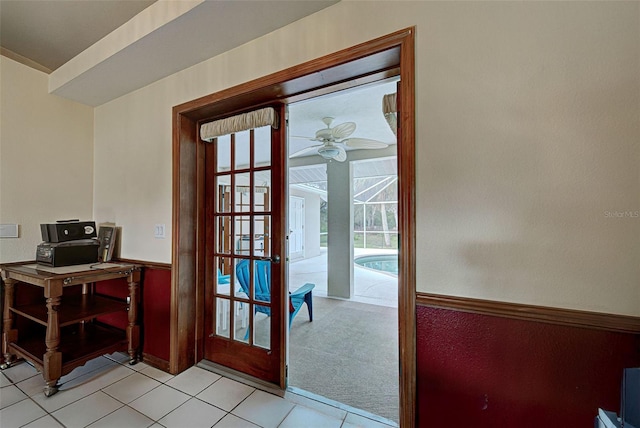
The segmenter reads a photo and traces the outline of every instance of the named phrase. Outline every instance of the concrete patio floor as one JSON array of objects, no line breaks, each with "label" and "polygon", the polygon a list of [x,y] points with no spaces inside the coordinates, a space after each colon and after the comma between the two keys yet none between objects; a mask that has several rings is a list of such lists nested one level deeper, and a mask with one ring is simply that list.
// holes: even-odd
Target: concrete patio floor
[{"label": "concrete patio floor", "polygon": [[[352,301],[382,306],[397,307],[398,291],[398,281],[397,276],[363,267],[354,263],[354,295]],[[289,287],[292,292],[305,283],[309,282],[316,284],[312,294],[323,297],[332,297],[327,295],[327,248],[322,248],[319,256],[291,261],[289,265]],[[371,249],[365,249],[355,248],[354,257],[373,254],[397,254],[397,250]]]}]

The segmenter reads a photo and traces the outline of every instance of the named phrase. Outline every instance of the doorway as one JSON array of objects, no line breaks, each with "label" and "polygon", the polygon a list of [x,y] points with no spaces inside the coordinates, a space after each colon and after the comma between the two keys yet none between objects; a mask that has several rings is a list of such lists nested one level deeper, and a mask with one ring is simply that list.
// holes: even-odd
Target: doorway
[{"label": "doorway", "polygon": [[[204,237],[196,232],[205,230],[206,219],[203,195],[206,181],[205,148],[199,136],[199,125],[203,122],[231,116],[236,113],[278,102],[289,103],[399,75],[401,79],[398,101],[399,229],[400,240],[399,259],[399,285],[398,308],[400,377],[400,425],[410,427],[415,424],[415,210],[414,206],[415,176],[414,150],[414,28],[409,28],[238,86],[176,106],[173,113],[173,237],[170,371],[178,373],[200,361],[204,355],[205,265]],[[280,386],[284,386],[287,380],[281,377]],[[284,357],[279,361],[284,365]]]},{"label": "doorway", "polygon": [[[336,401],[395,422],[398,418],[398,342],[397,307],[398,285],[397,273],[386,272],[380,268],[397,264],[397,222],[394,216],[397,209],[396,179],[397,175],[396,136],[383,111],[383,98],[396,93],[397,80],[393,78],[288,105],[289,151],[289,190],[309,205],[307,233],[318,238],[307,246],[308,254],[304,259],[291,260],[289,264],[289,288],[293,289],[307,282],[314,283],[314,321],[295,319],[289,331],[289,387],[302,394],[313,394],[315,398]],[[344,148],[344,156],[326,159],[329,155],[318,150],[329,147]],[[387,261],[383,266],[379,261],[383,256]]]}]

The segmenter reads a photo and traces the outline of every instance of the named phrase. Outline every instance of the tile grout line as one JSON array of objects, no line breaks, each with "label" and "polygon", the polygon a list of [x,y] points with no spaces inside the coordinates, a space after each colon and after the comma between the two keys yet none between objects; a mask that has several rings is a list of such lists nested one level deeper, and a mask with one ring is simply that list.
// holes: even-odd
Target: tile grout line
[{"label": "tile grout line", "polygon": [[278,424],[276,427],[277,428],[281,426],[282,424],[288,417],[298,405],[299,404],[293,403],[292,402],[293,406],[287,413],[284,417]]},{"label": "tile grout line", "polygon": [[[123,378],[101,388],[78,399],[64,405],[50,412],[36,401],[28,393],[18,386],[18,384],[38,376],[42,376],[42,374],[38,371],[33,375],[14,383],[11,378],[3,373],[3,375],[9,379],[15,387],[25,395],[27,400],[28,398],[46,413],[44,416],[35,419],[23,425],[26,425],[42,418],[49,416],[62,426],[66,426],[52,414],[71,405],[98,392],[102,392],[125,406],[126,404],[108,394],[102,390],[107,387],[112,385],[117,382],[130,376],[137,371],[129,368],[133,372]],[[77,376],[58,386],[59,387],[71,381],[81,377],[95,372],[107,366],[108,364],[104,365]],[[106,354],[102,356],[103,357],[121,365],[121,363],[110,358]],[[37,369],[27,361],[21,361],[20,364],[27,364],[35,370]],[[24,399],[19,401],[19,402],[24,401]]]},{"label": "tile grout line", "polygon": [[[155,387],[131,401],[132,402],[141,398],[163,385],[168,387],[175,391],[185,394],[188,398],[185,403],[193,398],[201,402],[220,410],[226,414],[220,420],[230,415],[240,419],[249,423],[253,423],[233,413],[236,409],[257,391],[261,391],[265,393],[284,400],[292,406],[278,423],[277,428],[290,416],[297,406],[304,408],[308,408],[307,406],[288,399],[284,396],[280,396],[252,385],[236,380],[238,382],[253,389],[251,393],[244,398],[228,411],[197,397],[197,395],[213,385],[222,379],[227,377],[216,373],[219,377],[204,388],[194,394],[183,391],[173,386],[166,384],[177,377],[172,375],[169,379],[163,381],[143,372],[150,365],[139,370],[134,369],[124,362],[117,361],[109,355],[103,355],[104,358],[115,363],[114,367],[121,365],[132,371],[127,375],[100,388],[51,412],[48,411],[17,385],[36,376],[41,373],[37,373],[24,379],[19,382],[14,382],[8,375],[2,374],[11,384],[5,386],[14,386],[46,414],[25,424],[32,423],[49,415],[59,424],[64,427],[65,425],[53,415],[53,413],[92,395],[101,392],[105,394],[121,404],[118,408],[99,418],[87,425],[93,424],[126,407],[131,410],[162,426],[164,426],[158,421],[180,408],[184,403],[169,412],[158,419],[154,419],[130,406],[129,403],[125,403],[103,390],[138,373],[158,383]],[[341,418],[334,418],[339,421],[341,427],[345,425],[347,419],[351,413],[357,416],[368,418],[366,416],[357,414],[344,409],[340,409],[345,411],[345,415]],[[70,382],[75,379],[82,376],[88,375],[106,367],[109,363],[71,379],[65,383]],[[323,403],[308,397],[300,396],[314,402]],[[290,391],[293,395],[296,392]],[[374,422],[381,422],[370,419]],[[319,413],[324,414],[324,412],[319,411]],[[12,404],[23,401],[24,399]]]},{"label": "tile grout line", "polygon": [[[371,418],[351,411],[347,408],[324,402],[320,400],[300,394],[288,388],[283,391],[283,395],[281,396],[269,390],[264,386],[259,384],[255,384],[251,381],[247,382],[243,377],[233,374],[221,374],[214,368],[204,366],[203,369],[220,375],[225,378],[233,380],[247,386],[254,388],[254,392],[258,390],[278,397],[294,405],[294,408],[299,405],[301,407],[317,411],[325,416],[334,417],[320,410],[309,407],[291,400],[286,397],[287,393],[296,395],[304,399],[312,401],[319,404],[328,406],[346,413],[342,418],[335,418],[341,420],[341,425],[343,425],[349,414],[353,414],[357,416],[365,418],[374,422],[381,423],[389,428],[398,428],[386,424]],[[250,396],[252,393],[235,406],[230,413]],[[351,406],[342,405],[349,408]]]},{"label": "tile grout line", "polygon": [[[94,391],[62,406],[56,409],[51,412],[49,412],[45,409],[53,418],[53,413],[58,411],[71,405],[83,399],[103,390],[103,389],[108,387],[134,374],[132,372],[126,376]],[[100,367],[100,368],[93,370],[69,380],[69,381],[74,380],[82,376],[93,373],[105,366]],[[69,382],[66,382],[58,386],[60,387]],[[120,401],[113,397],[116,401]],[[111,396],[105,392],[106,395]],[[61,391],[64,392],[66,391]]]},{"label": "tile grout line", "polygon": [[[231,411],[227,411],[213,404],[201,399],[196,396],[223,378],[223,376],[219,375],[218,379],[217,379],[198,392],[194,395],[186,392],[167,384],[170,381],[176,378],[179,375],[172,375],[172,377],[166,381],[161,381],[150,376],[145,373],[137,372],[141,374],[159,382],[160,384],[151,390],[142,395],[134,400],[132,402],[140,398],[159,387],[162,385],[189,396],[190,398],[188,399],[182,404],[161,417],[155,420],[144,414],[138,411],[134,408],[125,403],[125,407],[126,406],[148,418],[156,424],[160,425],[164,427],[159,421],[165,417],[172,413],[178,409],[192,398],[211,406],[224,412],[225,414],[222,419],[231,413]],[[236,415],[232,415],[239,418],[245,420]],[[255,392],[255,387],[254,390],[249,396]],[[248,396],[247,397],[240,402],[245,400]]]}]

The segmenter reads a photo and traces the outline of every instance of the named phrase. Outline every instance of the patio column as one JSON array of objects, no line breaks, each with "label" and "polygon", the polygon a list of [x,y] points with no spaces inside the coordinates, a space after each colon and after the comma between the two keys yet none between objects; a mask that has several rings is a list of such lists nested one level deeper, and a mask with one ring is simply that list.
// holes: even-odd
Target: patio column
[{"label": "patio column", "polygon": [[331,161],[327,163],[328,211],[328,244],[327,261],[328,265],[327,280],[327,296],[350,299],[354,295],[353,238],[353,177],[351,163],[347,161],[343,162]]}]

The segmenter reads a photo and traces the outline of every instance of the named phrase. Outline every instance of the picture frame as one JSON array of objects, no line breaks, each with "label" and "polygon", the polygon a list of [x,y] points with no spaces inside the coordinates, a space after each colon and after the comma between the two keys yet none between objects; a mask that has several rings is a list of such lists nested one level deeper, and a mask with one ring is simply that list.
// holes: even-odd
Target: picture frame
[{"label": "picture frame", "polygon": [[104,263],[110,261],[113,256],[116,240],[116,228],[115,224],[101,224],[99,227],[98,236],[98,240],[100,244],[98,252],[98,261]]}]

